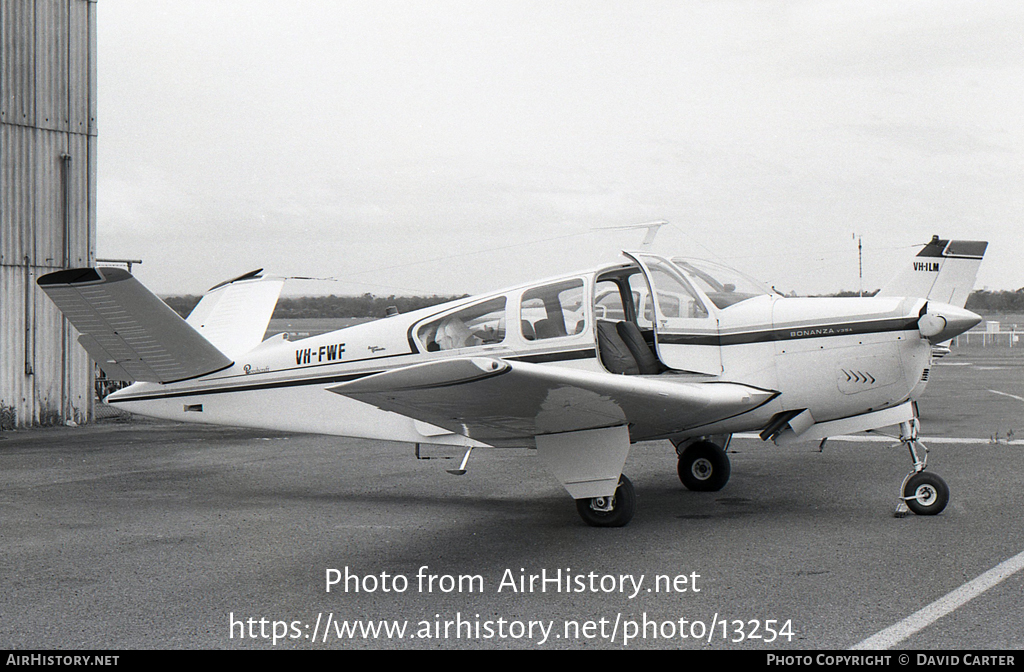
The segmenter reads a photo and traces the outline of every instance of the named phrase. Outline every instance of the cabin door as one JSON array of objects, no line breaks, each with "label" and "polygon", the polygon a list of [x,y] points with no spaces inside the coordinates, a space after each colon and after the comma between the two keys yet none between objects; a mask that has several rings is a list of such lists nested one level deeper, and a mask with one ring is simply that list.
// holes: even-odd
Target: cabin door
[{"label": "cabin door", "polygon": [[691,285],[683,273],[668,260],[655,255],[636,253],[624,253],[640,265],[647,284],[646,291],[641,291],[637,307],[637,320],[641,329],[654,329],[657,356],[669,368],[681,371],[718,375],[722,373],[722,365],[718,321],[713,309]]}]

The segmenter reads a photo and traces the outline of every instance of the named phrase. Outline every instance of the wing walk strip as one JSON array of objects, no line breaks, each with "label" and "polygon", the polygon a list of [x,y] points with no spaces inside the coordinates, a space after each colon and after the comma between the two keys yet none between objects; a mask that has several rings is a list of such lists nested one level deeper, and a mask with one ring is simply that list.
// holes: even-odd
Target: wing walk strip
[{"label": "wing walk strip", "polygon": [[995,586],[1024,568],[1024,552],[1007,560],[892,626],[854,645],[850,650],[877,650],[888,649],[899,643]]}]

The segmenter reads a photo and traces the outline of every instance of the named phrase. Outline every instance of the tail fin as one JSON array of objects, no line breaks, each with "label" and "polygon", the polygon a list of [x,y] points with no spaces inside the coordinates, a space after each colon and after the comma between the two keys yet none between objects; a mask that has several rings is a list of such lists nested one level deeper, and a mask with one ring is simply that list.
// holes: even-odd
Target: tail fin
[{"label": "tail fin", "polygon": [[989,243],[981,241],[942,240],[936,235],[905,268],[879,291],[878,296],[904,296],[922,298],[963,308],[973,288],[978,269]]},{"label": "tail fin", "polygon": [[190,314],[186,321],[223,353],[235,359],[250,351],[261,343],[274,310],[284,283],[284,278],[262,277],[260,269],[215,286],[203,297]]},{"label": "tail fin", "polygon": [[36,282],[80,333],[79,342],[111,379],[168,383],[196,377],[227,368],[233,361],[199,333],[126,271],[118,268],[81,268],[54,272],[40,277]]}]

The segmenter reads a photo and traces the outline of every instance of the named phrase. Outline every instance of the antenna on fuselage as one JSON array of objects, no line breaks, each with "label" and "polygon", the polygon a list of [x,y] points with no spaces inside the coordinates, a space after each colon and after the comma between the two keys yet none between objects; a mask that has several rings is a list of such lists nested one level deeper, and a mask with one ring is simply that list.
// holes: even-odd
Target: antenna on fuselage
[{"label": "antenna on fuselage", "polygon": [[862,237],[854,232],[853,238],[857,240],[858,254],[859,289],[858,294],[859,298],[864,296],[863,288],[863,271],[862,248]]},{"label": "antenna on fuselage", "polygon": [[640,251],[649,251],[660,228],[670,223],[664,219],[652,222],[640,224],[603,227],[597,227],[597,230],[623,230],[646,229],[647,232],[640,246]]}]

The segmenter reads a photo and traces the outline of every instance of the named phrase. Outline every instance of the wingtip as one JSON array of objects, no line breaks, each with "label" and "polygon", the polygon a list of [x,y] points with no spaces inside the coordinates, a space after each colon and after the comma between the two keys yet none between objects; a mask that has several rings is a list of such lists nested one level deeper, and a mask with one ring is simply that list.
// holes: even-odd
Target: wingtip
[{"label": "wingtip", "polygon": [[248,280],[260,278],[264,268],[259,268],[229,280],[220,283],[207,290],[210,292],[233,283]]},{"label": "wingtip", "polygon": [[128,271],[114,267],[103,267],[99,268],[89,267],[66,269],[49,273],[38,278],[36,282],[38,286],[42,287],[58,285],[77,285],[102,282],[115,282],[133,277]]}]

